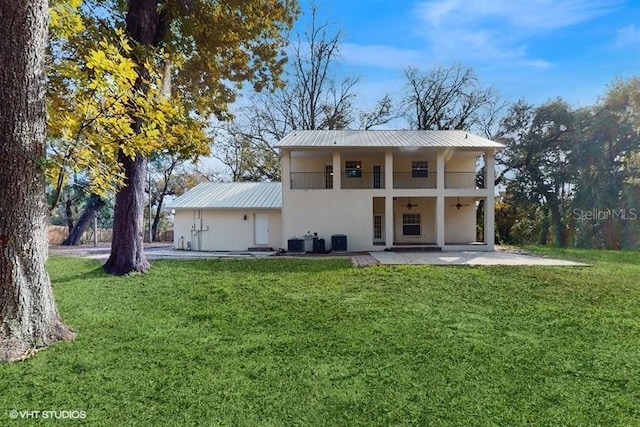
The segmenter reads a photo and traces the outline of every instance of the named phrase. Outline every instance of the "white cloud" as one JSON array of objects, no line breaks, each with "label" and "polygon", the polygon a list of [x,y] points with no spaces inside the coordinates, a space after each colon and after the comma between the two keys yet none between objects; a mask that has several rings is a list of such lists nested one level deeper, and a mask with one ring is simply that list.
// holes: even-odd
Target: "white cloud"
[{"label": "white cloud", "polygon": [[499,0],[488,1],[484,0],[431,0],[417,3],[417,10],[425,19],[429,23],[437,26],[461,23],[477,22],[486,19],[494,19],[504,21],[507,25],[537,30],[546,30],[560,28],[589,20],[609,12],[618,5],[620,1],[602,0],[531,0],[527,1]]},{"label": "white cloud", "polygon": [[617,30],[617,47],[625,47],[636,46],[640,45],[640,27],[634,25],[630,25]]},{"label": "white cloud", "polygon": [[438,59],[479,60],[509,60],[523,64],[548,64],[543,58],[528,58],[527,41],[536,36],[593,19],[609,12],[618,6],[619,1],[605,0],[531,0],[527,1],[505,0],[431,0],[416,3],[414,11],[418,21],[416,25],[418,34],[428,42],[428,47]]}]

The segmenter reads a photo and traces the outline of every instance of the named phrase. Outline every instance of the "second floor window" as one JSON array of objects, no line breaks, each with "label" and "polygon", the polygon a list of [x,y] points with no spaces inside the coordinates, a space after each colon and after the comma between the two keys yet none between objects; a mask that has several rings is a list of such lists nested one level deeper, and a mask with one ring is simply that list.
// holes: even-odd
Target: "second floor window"
[{"label": "second floor window", "polygon": [[360,178],[362,175],[362,162],[360,161],[346,161],[345,164],[345,176],[348,178]]},{"label": "second floor window", "polygon": [[428,162],[426,161],[412,161],[412,178],[427,178],[428,176]]}]

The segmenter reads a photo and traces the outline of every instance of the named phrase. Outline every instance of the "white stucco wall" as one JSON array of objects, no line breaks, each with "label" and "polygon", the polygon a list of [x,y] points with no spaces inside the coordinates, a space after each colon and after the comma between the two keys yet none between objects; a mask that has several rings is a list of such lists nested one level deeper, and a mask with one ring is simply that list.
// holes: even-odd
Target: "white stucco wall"
[{"label": "white stucco wall", "polygon": [[[274,209],[226,209],[208,210],[176,209],[174,223],[174,246],[178,249],[186,249],[187,242],[191,242],[192,250],[213,251],[246,251],[249,247],[268,246],[276,250],[282,247],[282,215],[280,210]],[[256,245],[255,240],[255,214],[268,214],[268,229],[269,245]],[[200,224],[207,231],[195,232],[194,229],[201,229]]]},{"label": "white stucco wall", "polygon": [[450,244],[467,244],[476,241],[476,203],[474,198],[460,197],[460,204],[469,206],[463,206],[458,210],[454,205],[458,203],[458,198],[447,197],[445,200],[445,243]]},{"label": "white stucco wall", "polygon": [[347,235],[348,250],[373,250],[372,238],[373,216],[372,211],[373,207],[372,196],[368,190],[343,190],[339,191],[325,190],[294,190],[288,192],[285,197],[283,193],[283,215],[286,219],[284,223],[283,240],[286,248],[288,238],[300,238],[308,233],[317,232],[319,237],[325,239],[327,248],[330,248],[331,236],[335,234],[343,234]]}]

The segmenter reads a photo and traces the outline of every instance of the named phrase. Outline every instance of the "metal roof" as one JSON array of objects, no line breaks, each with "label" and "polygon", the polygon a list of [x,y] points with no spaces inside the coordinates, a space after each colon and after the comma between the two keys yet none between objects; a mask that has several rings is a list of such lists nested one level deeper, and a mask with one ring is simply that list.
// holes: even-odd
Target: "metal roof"
[{"label": "metal roof", "polygon": [[281,182],[258,183],[254,182],[237,182],[235,183],[201,183],[166,205],[167,209],[281,209],[282,201]]},{"label": "metal roof", "polygon": [[490,148],[503,149],[504,145],[476,135],[466,131],[454,130],[433,131],[415,130],[298,130],[288,134],[275,146],[279,148],[300,147],[308,148],[323,147],[372,147],[389,148],[394,147],[471,148],[485,149]]}]

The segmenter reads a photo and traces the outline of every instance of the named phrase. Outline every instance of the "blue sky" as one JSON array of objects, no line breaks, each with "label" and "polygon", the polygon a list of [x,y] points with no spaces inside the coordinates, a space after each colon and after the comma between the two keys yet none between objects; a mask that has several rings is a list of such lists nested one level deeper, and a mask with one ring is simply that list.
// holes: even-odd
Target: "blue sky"
[{"label": "blue sky", "polygon": [[[358,106],[370,106],[386,92],[399,93],[404,85],[403,70],[412,65],[426,71],[435,66],[448,66],[458,63],[474,68],[483,86],[493,86],[506,100],[513,101],[522,98],[536,105],[560,96],[575,107],[591,105],[606,91],[606,86],[617,77],[627,78],[633,75],[640,75],[640,0],[386,0],[316,0],[319,22],[328,22],[342,34],[340,73],[360,76]],[[293,31],[302,31],[307,22],[307,17],[302,17]],[[308,0],[301,0],[302,9],[308,10]]]}]

